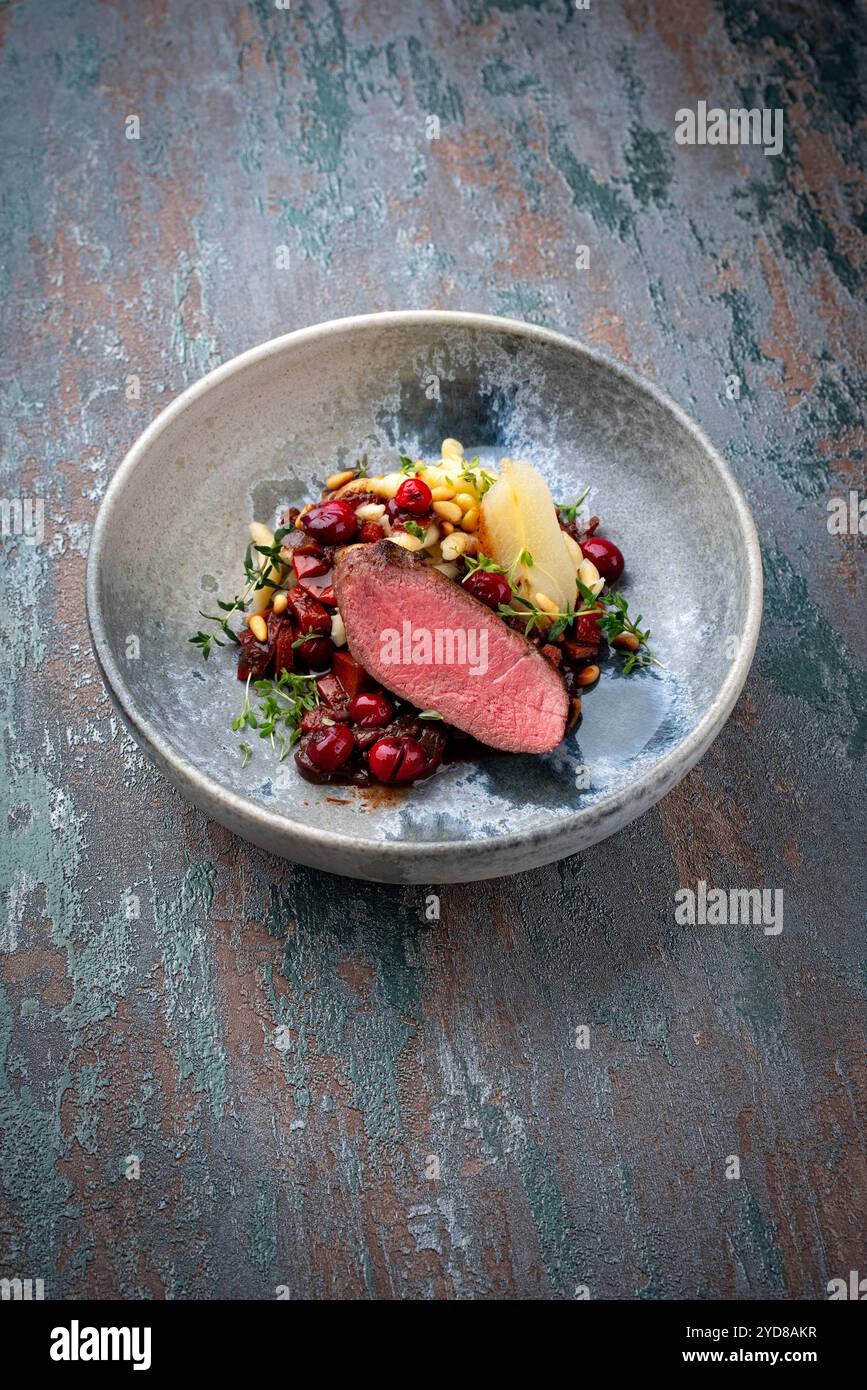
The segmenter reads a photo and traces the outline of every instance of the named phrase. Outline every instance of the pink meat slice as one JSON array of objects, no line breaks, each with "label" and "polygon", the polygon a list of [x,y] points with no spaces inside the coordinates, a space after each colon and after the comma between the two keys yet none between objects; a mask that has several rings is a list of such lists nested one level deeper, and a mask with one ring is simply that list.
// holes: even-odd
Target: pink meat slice
[{"label": "pink meat slice", "polygon": [[388,540],[349,547],[340,554],[334,573],[335,596],[345,624],[349,651],[379,683],[421,709],[435,708],[447,722],[491,747],[514,752],[541,753],[553,750],[563,738],[569,704],[562,677],[537,648],[459,585]]}]

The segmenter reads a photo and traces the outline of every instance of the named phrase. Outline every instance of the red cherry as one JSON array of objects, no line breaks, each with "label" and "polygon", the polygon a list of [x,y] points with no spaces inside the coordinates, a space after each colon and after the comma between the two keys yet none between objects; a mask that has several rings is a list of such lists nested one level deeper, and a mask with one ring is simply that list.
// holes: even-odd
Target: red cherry
[{"label": "red cherry", "polygon": [[382,693],[360,693],[351,700],[348,706],[348,712],[351,718],[364,728],[374,728],[386,726],[392,720],[393,708],[389,700]]},{"label": "red cherry", "polygon": [[355,746],[355,740],[352,732],[345,724],[335,724],[311,735],[305,747],[310,760],[319,770],[328,773],[334,772],[344,765],[351,755]]},{"label": "red cherry", "polygon": [[610,583],[616,582],[624,571],[624,558],[619,548],[611,541],[603,537],[594,535],[580,542],[583,555],[595,565],[601,577]]},{"label": "red cherry", "polygon": [[312,637],[294,649],[309,671],[324,671],[330,668],[334,651],[334,644],[328,637]]},{"label": "red cherry", "polygon": [[427,762],[423,747],[417,740],[407,737],[388,737],[380,740],[369,750],[369,768],[379,781],[393,784],[413,781],[424,772]]},{"label": "red cherry", "polygon": [[300,519],[303,527],[310,535],[327,544],[344,544],[354,537],[358,524],[354,509],[344,499],[333,499],[315,505],[301,515]]},{"label": "red cherry", "polygon": [[511,603],[512,595],[512,590],[504,575],[491,571],[475,570],[465,582],[464,587],[478,599],[491,609],[497,611],[499,605]]},{"label": "red cherry", "polygon": [[415,516],[419,516],[430,510],[432,503],[432,495],[431,490],[425,482],[416,477],[408,477],[398,489],[394,499],[397,509]]}]

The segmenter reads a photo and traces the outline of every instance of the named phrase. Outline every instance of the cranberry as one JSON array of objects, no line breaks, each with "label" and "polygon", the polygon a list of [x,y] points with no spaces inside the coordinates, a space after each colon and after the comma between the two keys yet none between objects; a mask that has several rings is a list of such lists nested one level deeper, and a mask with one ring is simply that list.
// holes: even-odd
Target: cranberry
[{"label": "cranberry", "polygon": [[386,737],[378,741],[371,749],[368,755],[370,770],[380,781],[390,783],[404,783],[412,781],[424,773],[426,766],[426,759],[423,747],[417,740],[409,737]]},{"label": "cranberry", "polygon": [[512,590],[504,575],[495,572],[480,570],[475,571],[466,579],[464,587],[485,605],[497,612],[499,604],[508,604],[512,598]]},{"label": "cranberry", "polygon": [[348,706],[348,712],[351,718],[364,728],[384,727],[392,720],[393,708],[390,701],[381,693],[360,693],[351,700]]},{"label": "cranberry", "polygon": [[388,500],[385,505],[386,515],[393,526],[398,526],[403,522],[416,516],[424,517],[428,514],[427,511],[416,513],[410,513],[407,509],[400,506],[396,497]]},{"label": "cranberry", "polygon": [[302,515],[300,519],[304,529],[319,541],[329,544],[344,544],[354,537],[357,527],[357,520],[354,509],[344,499],[333,499],[315,505]]},{"label": "cranberry", "polygon": [[431,490],[425,482],[416,477],[409,477],[399,487],[394,499],[398,509],[413,516],[421,516],[432,507],[432,495]]},{"label": "cranberry", "polygon": [[309,671],[324,671],[330,667],[334,650],[334,645],[328,637],[313,637],[299,645],[295,650]]},{"label": "cranberry", "polygon": [[612,541],[600,536],[590,536],[580,542],[583,556],[593,562],[599,572],[600,576],[610,583],[617,582],[624,570],[624,558],[621,551]]},{"label": "cranberry", "polygon": [[334,772],[344,765],[351,755],[355,746],[355,740],[352,732],[345,724],[334,724],[311,735],[306,746],[306,750],[310,760],[319,770],[328,773]]}]

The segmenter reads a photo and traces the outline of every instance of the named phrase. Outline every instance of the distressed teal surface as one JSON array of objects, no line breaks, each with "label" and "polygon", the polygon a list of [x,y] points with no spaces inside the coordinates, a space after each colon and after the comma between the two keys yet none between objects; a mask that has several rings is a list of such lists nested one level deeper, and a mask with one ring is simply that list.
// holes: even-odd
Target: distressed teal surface
[{"label": "distressed teal surface", "polygon": [[[860,12],[848,5],[592,3],[326,3],[183,6],[46,2],[0,10],[0,104],[6,169],[0,201],[3,336],[1,497],[45,499],[44,543],[3,535],[0,946],[0,1276],[43,1278],[52,1297],[239,1297],[434,1298],[640,1297],[823,1298],[828,1280],[863,1267],[867,1192],[863,834],[863,537],[828,532],[828,500],[864,493],[864,41]],[[95,670],[84,619],[84,565],[92,519],[120,457],[164,403],[218,362],[280,332],[341,315],[398,307],[466,308],[515,315],[569,332],[640,368],[693,413],[733,464],[756,516],[766,560],[766,620],[757,662],[731,722],[698,769],[651,814],[577,858],[511,881],[418,890],[355,884],[275,861],[236,841],[184,804],[123,737]],[[674,111],[698,102],[781,106],[785,150],[675,145]],[[702,879],[720,886],[782,888],[785,930],[676,926],[673,893]],[[141,140],[124,138],[129,115],[139,116]]]}]

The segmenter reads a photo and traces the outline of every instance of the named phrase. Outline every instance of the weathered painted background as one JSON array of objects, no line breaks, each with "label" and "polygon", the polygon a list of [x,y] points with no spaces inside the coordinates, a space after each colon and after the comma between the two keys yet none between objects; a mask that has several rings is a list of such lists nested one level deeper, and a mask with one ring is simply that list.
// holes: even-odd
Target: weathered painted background
[{"label": "weathered painted background", "polygon": [[[864,620],[862,540],[828,532],[828,499],[864,489],[864,126],[863,12],[848,4],[755,5],[737,0],[594,0],[585,12],[562,0],[293,1],[288,12],[269,4],[49,0],[2,7],[3,498],[45,499],[44,543],[3,536],[0,984],[0,1273],[45,1278],[52,1296],[272,1297],[277,1285],[314,1297],[571,1297],[582,1283],[597,1297],[823,1297],[827,1279],[867,1269],[863,891]],[[650,815],[590,853],[519,879],[441,890],[441,921],[424,920],[426,890],[367,887],[276,862],[237,842],[187,807],[121,736],[95,670],[84,620],[83,579],[90,526],[112,471],[141,428],[183,387],[240,350],[294,327],[353,312],[419,306],[472,308],[519,316],[573,333],[639,367],[693,412],[732,461],[757,515],[767,570],[766,622],[756,665],[731,723],[698,769]],[[701,878],[721,886],[783,888],[784,932],[675,926],[673,892]],[[698,103],[782,107],[785,150],[675,145],[674,111]],[[591,1027],[590,1051],[573,1046],[578,1024]],[[740,1156],[741,1179],[725,1179],[727,1156]]]}]

